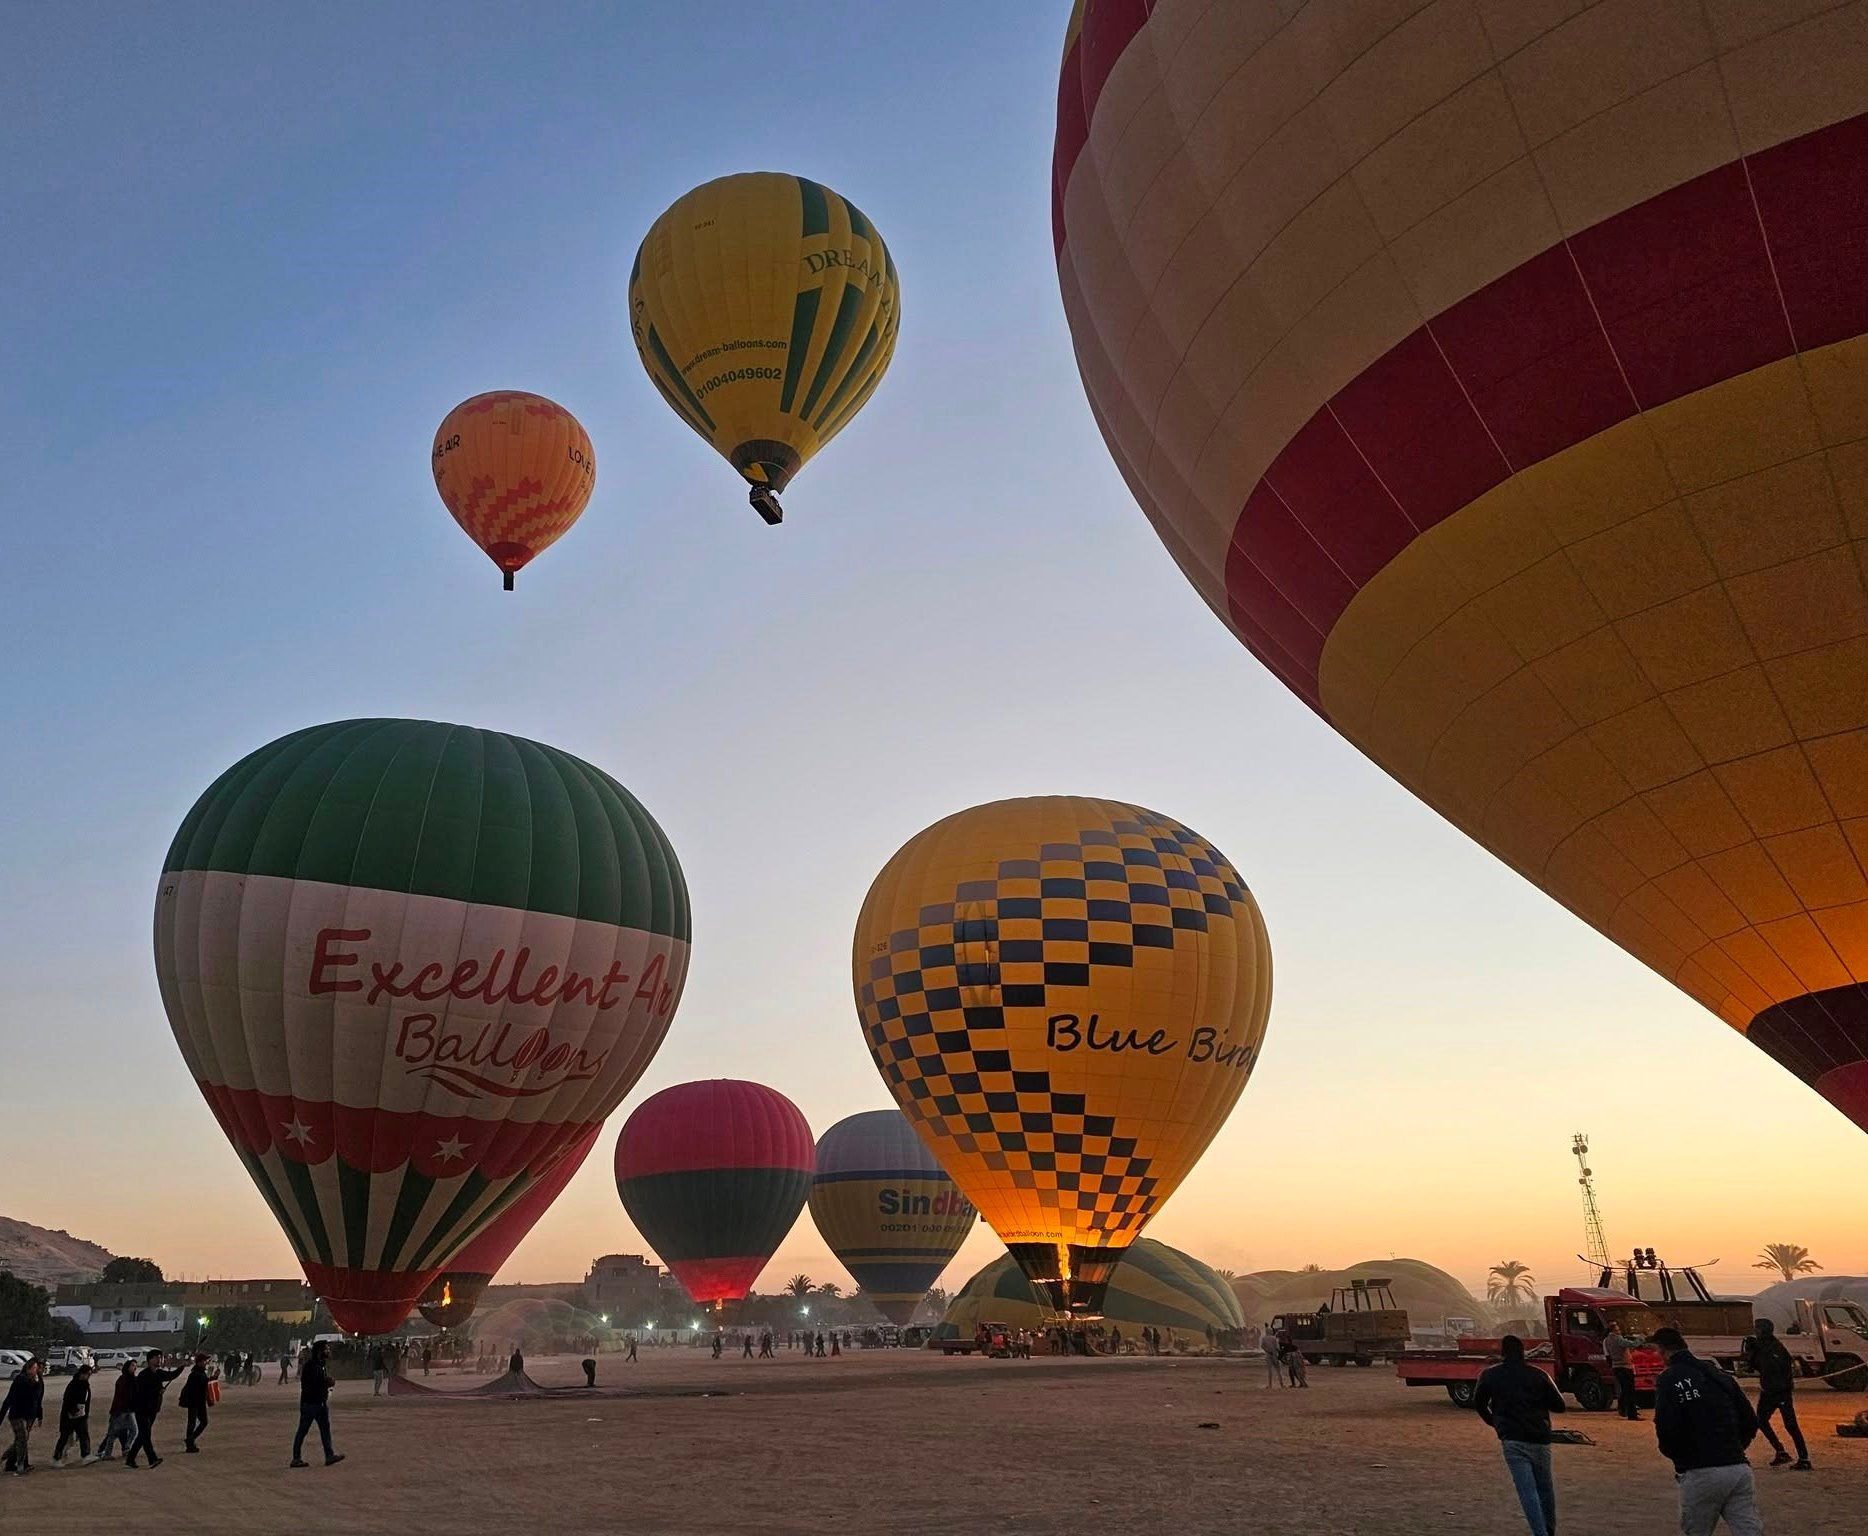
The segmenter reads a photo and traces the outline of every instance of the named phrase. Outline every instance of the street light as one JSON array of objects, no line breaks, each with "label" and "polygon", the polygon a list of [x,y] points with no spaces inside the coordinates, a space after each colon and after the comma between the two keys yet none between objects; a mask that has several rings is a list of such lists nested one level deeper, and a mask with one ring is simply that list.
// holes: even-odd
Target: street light
[{"label": "street light", "polygon": [[196,1319],[198,1330],[196,1343],[198,1347],[202,1340],[211,1320],[207,1315],[201,1315]]},{"label": "street light", "polygon": [[808,1304],[801,1306],[801,1315],[808,1317],[810,1313],[810,1308]]}]

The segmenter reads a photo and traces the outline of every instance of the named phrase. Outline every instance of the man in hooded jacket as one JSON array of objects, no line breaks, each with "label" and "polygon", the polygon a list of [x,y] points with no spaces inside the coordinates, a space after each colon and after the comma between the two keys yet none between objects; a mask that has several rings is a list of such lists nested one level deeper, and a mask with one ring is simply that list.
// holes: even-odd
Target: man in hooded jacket
[{"label": "man in hooded jacket", "polygon": [[1754,1479],[1744,1451],[1757,1432],[1757,1417],[1747,1396],[1734,1377],[1718,1367],[1691,1354],[1677,1329],[1663,1326],[1651,1338],[1667,1361],[1656,1387],[1654,1420],[1659,1451],[1674,1463],[1680,1503],[1680,1527],[1685,1536],[1711,1536],[1721,1519],[1738,1536],[1763,1536],[1764,1526],[1756,1505]]},{"label": "man in hooded jacket", "polygon": [[1797,1450],[1794,1470],[1811,1470],[1807,1447],[1798,1423],[1794,1401],[1796,1365],[1785,1345],[1775,1335],[1774,1323],[1768,1317],[1756,1320],[1754,1336],[1746,1341],[1743,1358],[1759,1379],[1760,1394],[1757,1409],[1760,1430],[1773,1449],[1772,1467],[1791,1465],[1792,1460],[1771,1426],[1770,1417],[1781,1412],[1782,1422]]}]

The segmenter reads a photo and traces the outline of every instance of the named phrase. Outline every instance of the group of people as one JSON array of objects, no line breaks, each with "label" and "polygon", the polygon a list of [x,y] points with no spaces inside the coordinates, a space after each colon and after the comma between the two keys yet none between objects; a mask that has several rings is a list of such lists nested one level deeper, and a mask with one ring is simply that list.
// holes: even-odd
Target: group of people
[{"label": "group of people", "polygon": [[1268,1386],[1302,1388],[1308,1388],[1307,1361],[1288,1328],[1275,1330],[1268,1327],[1261,1333],[1260,1344],[1266,1364]]},{"label": "group of people", "polygon": [[[67,1448],[76,1442],[79,1466],[114,1460],[115,1448],[122,1448],[125,1467],[157,1467],[163,1462],[153,1438],[169,1384],[186,1371],[187,1378],[177,1399],[185,1412],[184,1450],[198,1454],[218,1374],[206,1352],[195,1352],[191,1367],[168,1367],[164,1351],[151,1349],[140,1363],[127,1359],[113,1381],[106,1432],[95,1453],[91,1449],[90,1422],[93,1398],[93,1366],[78,1364],[60,1399],[51,1468],[65,1468]],[[6,1473],[23,1476],[31,1471],[31,1438],[44,1419],[44,1362],[34,1358],[15,1376],[0,1411],[11,1437],[3,1462]]]},{"label": "group of people", "polygon": [[[1659,1453],[1672,1463],[1679,1492],[1680,1527],[1686,1536],[1711,1536],[1721,1521],[1738,1536],[1761,1536],[1764,1529],[1746,1449],[1761,1431],[1774,1453],[1770,1465],[1804,1472],[1812,1468],[1794,1407],[1795,1363],[1768,1319],[1760,1319],[1745,1347],[1745,1362],[1758,1373],[1760,1392],[1756,1407],[1736,1378],[1714,1362],[1692,1354],[1679,1330],[1662,1326],[1646,1342],[1660,1351],[1666,1363],[1654,1389],[1654,1420]],[[1565,1402],[1548,1372],[1526,1362],[1523,1340],[1511,1335],[1502,1339],[1502,1359],[1479,1375],[1473,1406],[1496,1435],[1532,1536],[1555,1536],[1557,1503],[1551,1461],[1551,1414],[1566,1411]],[[1639,1419],[1635,1373],[1628,1356],[1636,1341],[1614,1332],[1604,1341],[1624,1418]],[[1769,1423],[1779,1415],[1798,1453],[1793,1459]]]},{"label": "group of people", "polygon": [[[185,1413],[184,1452],[199,1455],[221,1378],[221,1367],[205,1350],[193,1353],[191,1365],[168,1366],[166,1352],[151,1348],[141,1360],[127,1359],[112,1381],[106,1431],[94,1453],[90,1438],[94,1368],[86,1362],[78,1365],[58,1402],[57,1434],[49,1464],[54,1470],[68,1466],[67,1449],[75,1444],[80,1466],[115,1460],[115,1449],[122,1449],[125,1468],[158,1467],[164,1462],[155,1444],[155,1433],[169,1384],[186,1374],[176,1400]],[[32,1470],[31,1449],[33,1433],[44,1423],[46,1386],[43,1362],[35,1357],[19,1370],[0,1405],[0,1418],[9,1439],[1,1466],[8,1475],[25,1476]],[[312,1426],[319,1430],[327,1466],[345,1459],[334,1450],[330,1432],[328,1346],[320,1341],[299,1354],[300,1418],[289,1465],[303,1468],[302,1447]],[[252,1361],[238,1357],[244,1373]]]},{"label": "group of people", "polygon": [[[828,1341],[828,1356],[841,1356],[844,1336],[836,1332],[794,1332],[783,1335],[787,1351],[802,1349],[807,1357],[826,1358]],[[740,1345],[740,1359],[755,1358],[755,1340],[757,1344],[756,1358],[776,1358],[775,1347],[777,1336],[768,1328],[755,1335],[749,1331],[735,1331],[731,1338]],[[729,1335],[716,1329],[711,1338],[710,1350],[712,1359],[723,1358]],[[637,1361],[636,1338],[631,1334],[627,1341],[625,1363]]]}]

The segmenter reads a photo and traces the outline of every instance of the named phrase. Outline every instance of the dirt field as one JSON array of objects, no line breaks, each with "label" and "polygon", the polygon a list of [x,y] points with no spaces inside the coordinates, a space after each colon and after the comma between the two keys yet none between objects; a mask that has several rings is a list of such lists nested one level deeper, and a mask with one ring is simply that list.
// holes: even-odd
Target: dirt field
[{"label": "dirt field", "polygon": [[[182,1412],[171,1404],[158,1423],[163,1466],[124,1477],[121,1463],[49,1471],[50,1436],[36,1433],[31,1477],[0,1479],[0,1530],[111,1536],[120,1531],[370,1533],[500,1536],[513,1532],[874,1533],[1174,1533],[1521,1533],[1524,1529],[1490,1432],[1435,1391],[1403,1389],[1386,1370],[1312,1370],[1310,1391],[1267,1390],[1258,1360],[985,1360],[889,1351],[820,1361],[714,1362],[687,1350],[658,1350],[634,1368],[604,1357],[599,1386],[629,1386],[635,1395],[574,1400],[435,1401],[416,1397],[372,1398],[368,1383],[341,1383],[332,1403],[341,1466],[287,1469],[297,1384],[229,1390],[196,1457],[181,1454]],[[1603,1536],[1676,1530],[1671,1475],[1654,1450],[1651,1424],[1572,1412],[1598,1445],[1556,1448],[1565,1528]],[[1812,1475],[1759,1471],[1767,1527],[1788,1536],[1868,1530],[1868,1442],[1837,1439],[1832,1427],[1868,1401],[1815,1387],[1798,1394],[1817,1469]],[[531,1375],[553,1386],[582,1380],[573,1359],[531,1360]],[[433,1384],[465,1387],[485,1378],[435,1376]]]}]

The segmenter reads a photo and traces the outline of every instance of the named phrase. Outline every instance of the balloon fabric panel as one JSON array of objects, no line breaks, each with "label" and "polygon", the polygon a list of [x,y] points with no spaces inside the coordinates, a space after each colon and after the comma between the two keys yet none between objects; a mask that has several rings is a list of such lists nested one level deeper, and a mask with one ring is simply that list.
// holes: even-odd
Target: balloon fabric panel
[{"label": "balloon fabric panel", "polygon": [[1858,272],[1868,204],[1868,87],[1856,10],[1682,28],[1633,9],[1611,38],[1601,10],[1477,22],[1458,7],[1436,8],[1389,36],[1366,7],[1316,0],[1307,30],[1281,27],[1269,7],[1162,0],[1149,8],[1087,0],[1072,18],[1059,87],[1053,206],[1062,294],[1089,402],[1128,484],[1187,577],[1246,647],[1340,732],[1451,821],[1868,1127],[1868,542],[1868,295]]}]

